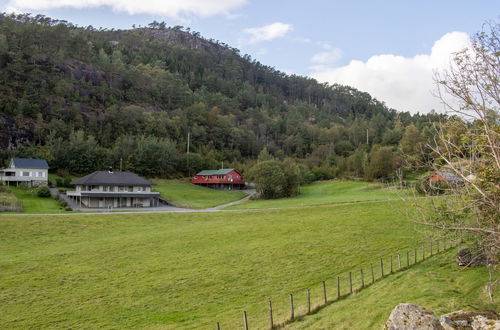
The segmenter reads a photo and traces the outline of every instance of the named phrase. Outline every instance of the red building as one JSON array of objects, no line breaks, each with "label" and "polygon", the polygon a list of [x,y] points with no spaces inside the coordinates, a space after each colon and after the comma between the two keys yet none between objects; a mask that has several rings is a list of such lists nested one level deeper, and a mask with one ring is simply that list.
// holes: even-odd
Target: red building
[{"label": "red building", "polygon": [[240,189],[244,188],[245,184],[241,174],[234,169],[221,169],[217,170],[204,170],[196,174],[192,179],[192,184],[213,188],[224,189]]}]

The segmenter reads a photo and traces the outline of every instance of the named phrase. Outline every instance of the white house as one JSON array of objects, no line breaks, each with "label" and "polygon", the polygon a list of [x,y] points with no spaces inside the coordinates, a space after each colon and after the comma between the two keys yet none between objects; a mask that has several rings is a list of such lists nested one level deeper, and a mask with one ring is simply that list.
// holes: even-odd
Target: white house
[{"label": "white house", "polygon": [[151,207],[158,206],[160,194],[151,190],[153,183],[130,172],[97,171],[88,175],[70,182],[75,185],[75,191],[67,191],[67,196],[72,199],[81,206],[93,208],[114,208],[137,207]]},{"label": "white house", "polygon": [[7,185],[14,185],[18,186],[23,183],[27,184],[31,187],[35,187],[43,185],[48,185],[48,171],[49,167],[46,160],[41,159],[21,158],[12,158],[8,167],[0,170],[0,181]]}]

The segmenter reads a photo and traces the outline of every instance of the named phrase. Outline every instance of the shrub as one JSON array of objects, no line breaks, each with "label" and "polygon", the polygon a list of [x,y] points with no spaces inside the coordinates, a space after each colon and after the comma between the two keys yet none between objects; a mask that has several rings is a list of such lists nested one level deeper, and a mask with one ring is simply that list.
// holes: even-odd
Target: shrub
[{"label": "shrub", "polygon": [[40,197],[44,198],[51,197],[51,193],[49,187],[47,186],[40,186],[37,190],[37,196]]},{"label": "shrub", "polygon": [[60,199],[57,201],[59,205],[63,207],[67,207],[68,205],[67,201],[63,199]]}]

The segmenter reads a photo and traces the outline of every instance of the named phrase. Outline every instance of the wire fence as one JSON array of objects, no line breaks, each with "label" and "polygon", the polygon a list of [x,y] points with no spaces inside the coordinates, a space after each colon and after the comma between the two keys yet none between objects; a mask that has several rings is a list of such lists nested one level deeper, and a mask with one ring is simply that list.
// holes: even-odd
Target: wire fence
[{"label": "wire fence", "polygon": [[450,249],[459,244],[461,240],[443,240],[432,240],[410,249],[403,249],[383,258],[373,259],[372,263],[362,265],[347,272],[343,272],[322,281],[298,290],[292,291],[287,295],[276,296],[268,299],[268,301],[242,310],[240,322],[233,317],[232,321],[218,322],[214,323],[216,330],[227,329],[233,329],[239,324],[246,330],[251,329],[277,329],[281,328],[297,319],[316,312],[321,309],[360,291],[385,278],[390,278],[389,275],[405,270],[435,255]]}]

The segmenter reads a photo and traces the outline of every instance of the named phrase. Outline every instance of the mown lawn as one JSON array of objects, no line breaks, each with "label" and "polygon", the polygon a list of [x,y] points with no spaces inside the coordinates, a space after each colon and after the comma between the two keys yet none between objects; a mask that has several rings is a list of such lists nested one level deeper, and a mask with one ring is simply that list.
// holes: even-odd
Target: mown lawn
[{"label": "mown lawn", "polygon": [[209,208],[239,200],[246,196],[243,192],[239,191],[216,190],[197,186],[183,180],[166,180],[158,179],[153,181],[159,185],[154,186],[153,190],[159,192],[162,197],[176,206],[196,209]]},{"label": "mown lawn", "polygon": [[[301,292],[339,274],[366,265],[392,253],[413,248],[424,236],[396,211],[405,206],[398,201],[324,206],[297,209],[242,212],[167,214],[24,216],[0,215],[0,301],[1,311],[0,328],[85,328],[212,329],[218,320],[225,329],[241,328],[242,311],[247,310],[253,329],[267,326],[267,299],[272,296],[278,318],[288,314],[288,292]],[[415,279],[414,296],[421,296],[435,305],[448,300],[442,293],[445,286],[457,291],[455,297],[460,295],[461,283],[439,282]],[[374,316],[364,308],[353,312],[352,317],[362,319],[363,324],[377,324],[388,307],[373,304]],[[464,297],[477,297],[482,276],[474,275],[468,279],[474,282],[464,288]],[[380,296],[391,295],[388,279],[381,282]],[[444,272],[429,267],[421,276]],[[451,268],[445,271],[454,276],[458,272]],[[457,306],[465,302],[465,298],[456,300]],[[445,267],[449,258],[440,262]]]},{"label": "mown lawn", "polygon": [[324,181],[307,185],[301,187],[300,195],[292,198],[288,198],[271,200],[253,200],[230,207],[227,209],[250,209],[307,206],[348,202],[379,200],[396,199],[402,194],[405,196],[410,196],[407,191],[388,189],[379,184],[368,183],[364,182],[342,181]]},{"label": "mown lawn", "polygon": [[41,198],[37,196],[36,192],[36,188],[23,189],[16,187],[8,187],[13,193],[22,206],[23,210],[23,213],[66,213],[67,211],[57,203],[57,201],[52,198]]}]

